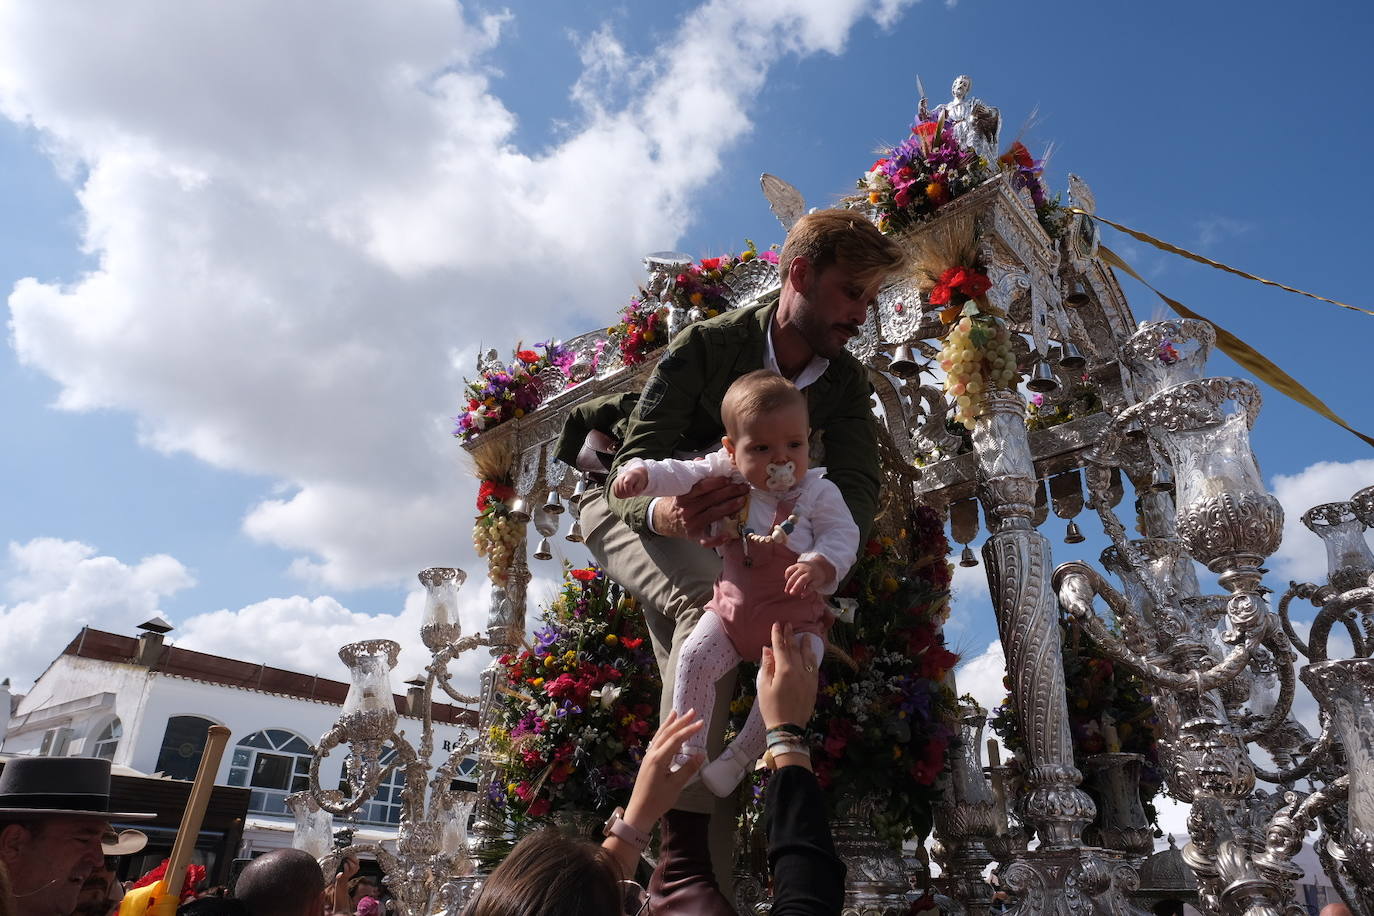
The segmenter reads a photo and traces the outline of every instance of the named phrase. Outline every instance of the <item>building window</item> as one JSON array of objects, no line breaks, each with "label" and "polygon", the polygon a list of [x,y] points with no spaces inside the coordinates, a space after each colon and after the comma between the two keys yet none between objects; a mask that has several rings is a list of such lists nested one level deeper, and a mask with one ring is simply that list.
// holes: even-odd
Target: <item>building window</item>
[{"label": "building window", "polygon": [[195,716],[175,716],[169,718],[155,770],[170,778],[193,781],[204,751],[208,730],[214,723],[207,719]]},{"label": "building window", "polygon": [[310,747],[305,740],[291,732],[280,729],[266,729],[252,734],[239,742],[235,748],[230,767],[228,781],[231,786],[248,787],[252,790],[248,808],[250,812],[283,815],[290,814],[284,800],[288,794],[309,788]]},{"label": "building window", "polygon": [[93,740],[90,756],[113,761],[122,735],[122,726],[119,718],[113,718],[96,735]]},{"label": "building window", "polygon": [[[373,796],[358,809],[357,820],[361,823],[376,825],[399,825],[402,806],[402,794],[405,784],[404,767],[397,766],[378,787]],[[387,747],[379,757],[380,764],[384,767],[394,762],[396,757],[395,748]],[[345,793],[345,797],[351,797],[352,792],[345,779],[340,785],[340,790]]]}]

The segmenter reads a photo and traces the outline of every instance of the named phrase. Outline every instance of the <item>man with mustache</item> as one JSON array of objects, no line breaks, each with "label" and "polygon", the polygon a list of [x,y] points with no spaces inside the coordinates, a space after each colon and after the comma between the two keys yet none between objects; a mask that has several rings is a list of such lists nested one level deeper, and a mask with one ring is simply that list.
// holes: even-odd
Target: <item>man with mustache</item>
[{"label": "man with mustache", "polygon": [[20,916],[71,916],[87,878],[104,863],[103,841],[111,834],[110,821],[153,820],[154,814],[109,812],[110,762],[99,758],[50,757],[20,757],[9,760],[0,776],[0,858],[9,873],[10,887],[7,911]]},{"label": "man with mustache", "polygon": [[[791,230],[780,254],[781,289],[752,305],[689,326],[673,340],[628,416],[624,414],[632,399],[623,396],[594,401],[573,412],[559,442],[558,457],[587,469],[591,460],[583,440],[593,441],[598,432],[621,440],[609,476],[626,460],[698,456],[719,447],[723,430],[720,409],[725,392],[736,378],[763,367],[778,372],[806,394],[815,463],[825,465],[865,539],[876,511],[881,476],[867,370],[844,349],[849,339],[857,335],[880,288],[905,265],[903,250],[860,214],[845,210],[823,210],[802,217]],[[674,682],[678,652],[698,620],[722,565],[712,547],[724,539],[713,526],[744,509],[748,486],[717,477],[701,482],[686,496],[618,499],[606,488],[589,490],[581,503],[581,526],[587,547],[609,575],[642,604],[664,685]],[[660,864],[649,887],[653,912],[733,913],[710,871],[728,885],[734,820],[731,800],[719,801],[698,783],[684,790],[678,807],[662,819]],[[719,753],[734,674],[717,685],[718,704],[707,746],[712,758]]]}]

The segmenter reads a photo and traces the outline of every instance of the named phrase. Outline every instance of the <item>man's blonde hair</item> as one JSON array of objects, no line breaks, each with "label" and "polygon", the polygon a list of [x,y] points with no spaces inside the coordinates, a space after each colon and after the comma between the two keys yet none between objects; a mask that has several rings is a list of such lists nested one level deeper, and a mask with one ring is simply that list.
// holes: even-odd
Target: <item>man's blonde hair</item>
[{"label": "man's blonde hair", "polygon": [[807,409],[806,398],[794,384],[777,373],[766,369],[751,372],[736,379],[728,389],[722,402],[721,415],[727,434],[733,439],[738,438],[741,424],[759,415],[778,411],[794,405]]},{"label": "man's blonde hair", "polygon": [[779,264],[782,281],[786,283],[791,264],[796,257],[806,257],[816,274],[833,265],[839,265],[866,285],[874,279],[895,274],[905,266],[907,259],[906,253],[896,242],[881,233],[874,224],[857,211],[842,209],[827,209],[804,215],[791,229],[781,250]]}]

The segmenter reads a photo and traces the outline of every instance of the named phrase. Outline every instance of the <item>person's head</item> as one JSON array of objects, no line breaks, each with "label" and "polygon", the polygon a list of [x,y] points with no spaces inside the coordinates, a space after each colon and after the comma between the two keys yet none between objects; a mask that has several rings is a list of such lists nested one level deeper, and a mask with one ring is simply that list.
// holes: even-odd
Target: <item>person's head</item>
[{"label": "person's head", "polygon": [[110,812],[110,762],[95,758],[32,757],[11,759],[0,774],[0,860],[8,870],[11,886],[7,901],[17,916],[72,916],[87,878],[105,863],[102,842],[110,832],[109,820],[152,819],[153,814]]},{"label": "person's head", "polygon": [[322,912],[325,889],[325,878],[316,860],[304,851],[292,848],[285,848],[272,851],[256,858],[243,869],[234,885],[234,895],[253,916],[317,916]]},{"label": "person's head", "polygon": [[907,263],[904,250],[855,210],[831,209],[804,215],[791,229],[780,253],[779,263],[782,281],[779,319],[797,331],[815,353],[830,360],[843,353],[846,342],[858,333],[870,307],[884,283]]},{"label": "person's head", "polygon": [[801,481],[809,468],[809,415],[805,396],[789,381],[769,370],[758,370],[740,377],[730,386],[723,399],[721,411],[726,434],[721,441],[738,470],[752,486],[760,489],[781,491],[789,489]]},{"label": "person's head", "polygon": [[377,897],[379,890],[376,879],[370,875],[360,875],[350,880],[348,885],[350,900],[356,905],[362,897]]},{"label": "person's head", "polygon": [[76,907],[86,881],[95,869],[103,865],[102,839],[108,831],[108,823],[102,818],[61,816],[7,821],[0,812],[0,857],[11,875],[11,891],[17,916],[70,916]]},{"label": "person's head", "polygon": [[958,100],[962,100],[967,94],[971,87],[971,80],[969,76],[965,75],[959,75],[954,79],[951,89],[953,97]]},{"label": "person's head", "polygon": [[463,911],[463,916],[622,916],[622,896],[617,866],[600,845],[567,837],[552,830],[544,830],[523,839],[485,881],[476,896]]}]

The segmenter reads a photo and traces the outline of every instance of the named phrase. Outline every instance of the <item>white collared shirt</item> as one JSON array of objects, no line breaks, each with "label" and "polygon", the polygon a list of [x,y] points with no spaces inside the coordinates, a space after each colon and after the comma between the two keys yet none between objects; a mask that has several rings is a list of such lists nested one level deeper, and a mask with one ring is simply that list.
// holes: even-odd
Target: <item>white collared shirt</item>
[{"label": "white collared shirt", "polygon": [[[831,361],[813,353],[813,357],[795,378],[789,379],[799,390],[803,390],[822,376],[828,368]],[[770,318],[765,339],[766,343],[763,368],[770,370],[778,374],[783,375],[777,361],[772,340],[773,326]],[[647,526],[652,533],[658,534],[653,525],[653,513],[658,499],[656,498],[649,503],[646,519]]]}]

